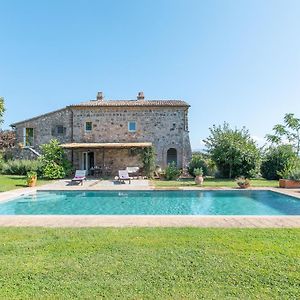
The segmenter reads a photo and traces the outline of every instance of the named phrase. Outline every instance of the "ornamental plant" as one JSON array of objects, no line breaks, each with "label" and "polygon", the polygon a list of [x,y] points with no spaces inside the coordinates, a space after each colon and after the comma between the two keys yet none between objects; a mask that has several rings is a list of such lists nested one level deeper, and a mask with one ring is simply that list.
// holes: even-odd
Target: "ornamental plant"
[{"label": "ornamental plant", "polygon": [[26,180],[27,185],[31,187],[36,185],[37,176],[37,172],[33,171],[31,171],[27,173]]},{"label": "ornamental plant", "polygon": [[60,146],[58,140],[54,139],[47,144],[41,145],[42,155],[40,159],[43,165],[42,172],[43,170],[43,177],[49,179],[60,179],[65,177],[69,175],[72,171],[72,166],[70,162],[67,158],[64,149]]},{"label": "ornamental plant", "polygon": [[155,151],[153,146],[149,147],[147,147],[143,149],[142,154],[142,158],[144,170],[147,177],[152,178],[156,167],[155,164]]},{"label": "ornamental plant", "polygon": [[237,178],[236,181],[239,187],[244,188],[246,188],[250,186],[250,180],[244,177],[245,176],[241,176]]},{"label": "ornamental plant", "polygon": [[195,152],[194,154],[193,152],[192,158],[188,166],[188,171],[191,176],[195,176],[194,173],[194,169],[197,168],[202,168],[203,172],[203,175],[208,176],[214,176],[217,170],[216,167],[215,163],[213,162],[208,154],[203,153],[199,152]]},{"label": "ornamental plant", "polygon": [[203,169],[201,168],[195,168],[193,172],[194,175],[197,176],[203,176]]},{"label": "ornamental plant", "polygon": [[288,176],[289,178],[287,179],[298,181],[300,181],[300,168],[298,168],[290,172],[289,176]]},{"label": "ornamental plant", "polygon": [[181,170],[177,168],[177,167],[175,162],[173,162],[169,164],[168,165],[165,171],[165,176],[166,180],[173,180],[178,178],[181,174]]}]

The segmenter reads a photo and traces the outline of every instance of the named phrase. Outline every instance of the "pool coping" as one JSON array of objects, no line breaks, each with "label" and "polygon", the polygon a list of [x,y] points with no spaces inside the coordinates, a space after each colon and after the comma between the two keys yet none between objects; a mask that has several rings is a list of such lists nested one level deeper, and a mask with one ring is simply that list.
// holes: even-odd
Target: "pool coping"
[{"label": "pool coping", "polygon": [[[178,215],[89,215],[0,215],[0,226],[3,227],[209,227],[232,228],[300,228],[300,216],[259,216],[247,215],[243,216],[225,215],[212,216]],[[35,193],[38,191],[50,191],[39,186],[39,188],[26,188],[0,193],[0,203],[8,201],[21,196]],[[254,190],[270,191],[294,197],[300,199],[300,189],[286,189],[260,187],[249,189]],[[185,187],[175,190],[198,190],[208,191],[225,190],[232,190],[237,191],[237,188],[192,188]],[[152,189],[152,191],[166,191],[175,189]],[[150,190],[141,188],[133,190],[148,191]],[[103,190],[95,190],[98,191],[105,191]],[[108,191],[112,191],[110,188]]]}]

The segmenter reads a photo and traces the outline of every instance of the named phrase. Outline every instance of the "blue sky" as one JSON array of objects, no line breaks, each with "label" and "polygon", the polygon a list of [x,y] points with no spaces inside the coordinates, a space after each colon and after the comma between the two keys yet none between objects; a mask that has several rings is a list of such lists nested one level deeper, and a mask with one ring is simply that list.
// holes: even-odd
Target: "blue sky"
[{"label": "blue sky", "polygon": [[63,107],[69,104],[95,98],[97,91],[103,91],[107,99],[134,99],[138,91],[144,91],[147,99],[183,99],[190,103],[190,136],[193,149],[202,148],[201,140],[208,136],[210,126],[227,121],[233,126],[246,126],[254,137],[260,142],[276,123],[280,122],[286,112],[293,112],[300,116],[300,1],[253,0],[249,1],[151,0],[88,0],[82,1],[50,0],[46,1],[0,0],[1,23],[0,30],[0,96],[5,97],[7,109],[4,128],[8,127],[10,123]]}]

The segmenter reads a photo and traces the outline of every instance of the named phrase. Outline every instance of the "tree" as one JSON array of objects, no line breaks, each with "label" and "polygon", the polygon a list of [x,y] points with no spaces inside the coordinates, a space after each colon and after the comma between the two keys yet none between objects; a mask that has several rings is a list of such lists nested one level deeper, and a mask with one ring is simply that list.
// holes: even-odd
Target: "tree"
[{"label": "tree", "polygon": [[0,130],[0,150],[4,150],[6,149],[13,148],[15,145],[16,138],[15,136],[15,132],[12,130]]},{"label": "tree", "polygon": [[269,179],[278,179],[281,177],[280,174],[282,172],[292,165],[296,165],[297,160],[299,160],[291,145],[280,145],[276,146],[272,146],[267,149],[264,154],[262,163],[261,168],[261,173],[264,178]]},{"label": "tree", "polygon": [[2,124],[4,120],[3,120],[5,109],[4,102],[4,98],[2,97],[0,97],[0,124]]},{"label": "tree", "polygon": [[281,145],[287,142],[293,146],[295,153],[296,153],[298,157],[300,153],[300,119],[295,117],[293,113],[289,113],[284,115],[284,124],[278,124],[273,127],[274,134],[269,134],[266,136],[267,140],[273,144],[280,145]]},{"label": "tree", "polygon": [[258,172],[260,164],[260,151],[255,142],[251,137],[248,131],[244,126],[242,129],[231,129],[228,123],[218,126],[214,125],[210,130],[210,135],[204,142],[210,155],[212,160],[215,162],[221,177],[234,178],[238,176],[242,176],[251,177],[255,176]]}]

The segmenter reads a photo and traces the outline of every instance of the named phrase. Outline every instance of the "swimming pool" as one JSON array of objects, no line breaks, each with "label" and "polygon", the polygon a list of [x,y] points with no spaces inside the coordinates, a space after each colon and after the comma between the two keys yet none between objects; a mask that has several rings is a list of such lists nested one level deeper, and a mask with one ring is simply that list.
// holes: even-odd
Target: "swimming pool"
[{"label": "swimming pool", "polygon": [[0,203],[0,215],[300,215],[300,200],[296,198],[269,191],[260,191],[246,190],[244,191],[45,191],[20,197],[16,199]]}]

